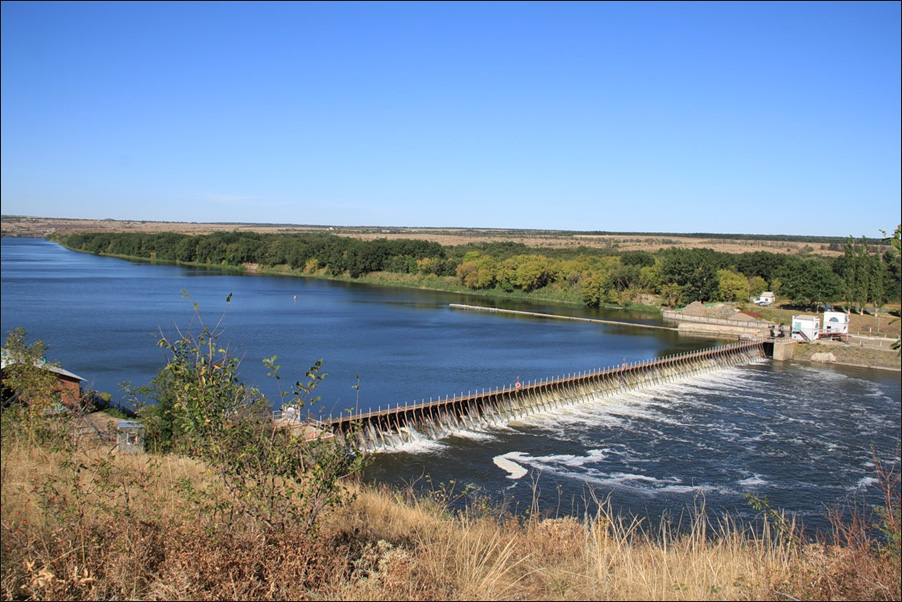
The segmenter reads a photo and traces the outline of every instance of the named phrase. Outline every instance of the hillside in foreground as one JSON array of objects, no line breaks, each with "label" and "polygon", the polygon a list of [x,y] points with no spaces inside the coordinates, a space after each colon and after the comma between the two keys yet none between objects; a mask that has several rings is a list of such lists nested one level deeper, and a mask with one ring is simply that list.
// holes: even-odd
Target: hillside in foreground
[{"label": "hillside in foreground", "polygon": [[448,509],[460,493],[445,485],[420,496],[409,490],[378,489],[348,482],[349,496],[312,531],[299,524],[273,529],[264,521],[243,514],[207,464],[176,455],[116,454],[114,445],[82,444],[54,451],[4,427],[2,463],[2,599],[263,600],[331,599],[336,600],[787,600],[900,599],[898,521],[898,500],[883,526],[895,524],[894,544],[882,543],[863,512],[845,523],[837,519],[830,543],[805,540],[788,517],[764,504],[762,524],[755,528],[704,515],[703,504],[677,524],[652,525],[603,512],[583,520],[555,517],[513,517],[478,501],[463,513]]}]

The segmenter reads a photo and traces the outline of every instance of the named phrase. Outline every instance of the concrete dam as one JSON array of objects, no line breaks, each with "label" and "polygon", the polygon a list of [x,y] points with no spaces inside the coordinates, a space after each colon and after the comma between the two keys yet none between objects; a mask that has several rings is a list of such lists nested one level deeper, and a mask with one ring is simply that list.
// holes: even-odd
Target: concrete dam
[{"label": "concrete dam", "polygon": [[425,402],[405,404],[318,421],[312,425],[322,432],[344,437],[364,451],[387,451],[421,437],[436,439],[458,432],[483,426],[499,425],[541,412],[551,412],[560,407],[598,400],[632,390],[648,388],[736,365],[747,363],[766,357],[764,340],[753,340],[734,343],[616,367],[523,383]]}]

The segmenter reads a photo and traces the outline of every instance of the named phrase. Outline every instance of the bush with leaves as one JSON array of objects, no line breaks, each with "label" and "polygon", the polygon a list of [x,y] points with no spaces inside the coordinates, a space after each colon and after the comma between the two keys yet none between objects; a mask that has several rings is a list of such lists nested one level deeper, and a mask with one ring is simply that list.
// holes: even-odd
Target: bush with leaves
[{"label": "bush with leaves", "polygon": [[[291,524],[314,530],[324,511],[343,502],[349,495],[342,479],[361,470],[363,457],[348,446],[348,441],[316,428],[313,422],[291,422],[283,425],[273,420],[271,403],[257,388],[243,384],[238,377],[239,362],[218,342],[223,332],[222,323],[232,298],[229,294],[226,308],[215,327],[205,325],[195,302],[193,319],[186,329],[175,328],[173,336],[160,335],[159,346],[167,352],[168,360],[150,386],[134,392],[147,395],[157,403],[144,405],[139,412],[145,422],[148,446],[153,451],[182,453],[207,462],[232,496],[232,513],[248,516],[269,528],[283,528]],[[320,360],[307,370],[307,382],[298,381],[291,390],[283,392],[274,357],[264,361],[279,384],[282,406],[292,408],[297,417],[301,409],[320,400],[312,394],[322,378]]]}]

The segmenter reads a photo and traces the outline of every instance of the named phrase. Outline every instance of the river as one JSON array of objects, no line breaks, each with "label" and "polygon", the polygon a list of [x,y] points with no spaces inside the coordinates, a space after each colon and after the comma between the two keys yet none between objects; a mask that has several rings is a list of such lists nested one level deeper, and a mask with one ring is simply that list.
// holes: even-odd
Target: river
[{"label": "river", "polygon": [[[660,324],[656,317],[639,313],[482,300],[445,293],[287,277],[259,276],[133,262],[76,253],[44,240],[4,238],[2,242],[2,331],[25,327],[30,342],[39,339],[50,345],[48,357],[86,379],[86,388],[112,393],[118,402],[125,403],[120,383],[147,384],[166,359],[156,344],[160,334],[188,327],[194,302],[210,326],[223,319],[222,340],[241,361],[241,377],[275,398],[277,390],[261,361],[276,354],[284,381],[298,381],[313,362],[321,358],[326,377],[317,391],[321,413],[373,408],[633,362],[713,345],[716,341],[658,330],[456,310],[451,303],[491,304],[513,309]],[[468,432],[438,441],[423,439],[397,452],[378,454],[365,475],[372,481],[432,487],[453,482],[457,493],[466,490],[523,513],[535,502],[542,514],[579,514],[594,507],[593,497],[608,500],[617,511],[651,518],[678,514],[703,500],[709,512],[754,518],[747,495],[763,497],[794,514],[812,528],[825,528],[824,510],[856,494],[875,499],[872,452],[898,459],[900,440],[900,374],[873,370],[762,361],[661,387],[574,407],[497,428]]]}]

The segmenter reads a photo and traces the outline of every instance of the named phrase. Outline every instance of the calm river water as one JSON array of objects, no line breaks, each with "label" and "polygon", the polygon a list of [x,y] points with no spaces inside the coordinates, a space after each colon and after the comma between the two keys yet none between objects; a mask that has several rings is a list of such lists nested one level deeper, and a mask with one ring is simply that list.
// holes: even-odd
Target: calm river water
[{"label": "calm river water", "polygon": [[[188,325],[195,301],[208,325],[219,321],[231,293],[222,339],[241,360],[242,377],[275,397],[276,389],[261,361],[276,354],[284,381],[298,381],[313,362],[321,358],[327,376],[317,391],[324,414],[419,400],[658,357],[718,343],[663,331],[452,310],[450,303],[480,304],[481,300],[452,294],[281,277],[251,276],[145,264],[72,252],[44,240],[3,238],[2,243],[2,331],[25,327],[30,342],[39,339],[51,346],[47,357],[86,379],[87,387],[122,397],[119,383],[147,384],[165,360],[156,343],[160,333]],[[766,496],[773,505],[793,512],[812,528],[824,528],[823,510],[851,495],[873,495],[872,450],[898,460],[900,437],[900,376],[896,372],[761,362],[658,388],[531,418],[505,427],[464,433],[438,441],[423,440],[400,451],[378,455],[367,473],[368,479],[396,484],[449,482],[524,511],[536,497],[543,513],[580,515],[593,495],[610,501],[618,511],[646,516],[677,515],[703,498],[709,512],[754,517],[745,495]],[[654,323],[657,319],[643,314],[481,301],[502,307]]]}]

